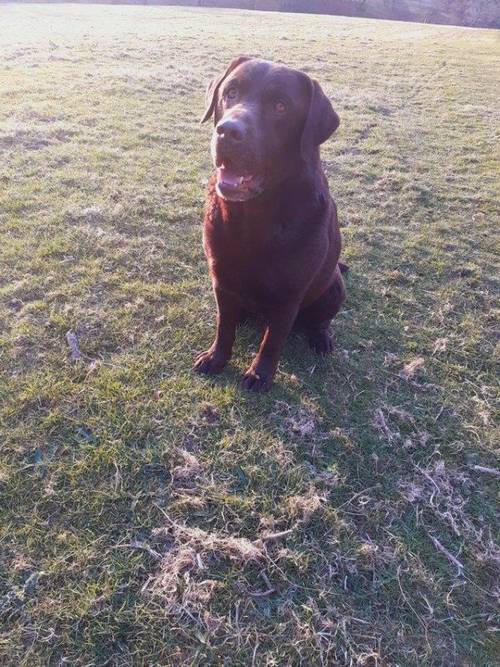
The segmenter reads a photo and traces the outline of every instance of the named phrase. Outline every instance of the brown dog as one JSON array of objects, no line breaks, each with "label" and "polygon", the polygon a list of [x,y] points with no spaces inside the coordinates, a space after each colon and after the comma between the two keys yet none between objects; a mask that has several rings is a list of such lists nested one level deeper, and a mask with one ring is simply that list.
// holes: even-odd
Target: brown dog
[{"label": "brown dog", "polygon": [[284,343],[294,323],[298,322],[305,328],[312,348],[321,353],[331,352],[332,346],[329,325],[346,297],[338,261],[341,243],[336,211],[320,161],[319,146],[330,137],[339,125],[339,119],[318,83],[299,71],[265,61],[241,57],[232,61],[224,74],[210,84],[207,94],[207,109],[202,122],[214,117],[212,155],[217,172],[210,180],[204,224],[204,246],[209,265],[217,306],[217,332],[213,345],[196,359],[195,370],[212,375],[221,372],[230,358],[237,325],[248,314],[258,314],[264,318],[266,329],[259,351],[243,379],[244,387],[254,391],[266,391],[272,383]]}]

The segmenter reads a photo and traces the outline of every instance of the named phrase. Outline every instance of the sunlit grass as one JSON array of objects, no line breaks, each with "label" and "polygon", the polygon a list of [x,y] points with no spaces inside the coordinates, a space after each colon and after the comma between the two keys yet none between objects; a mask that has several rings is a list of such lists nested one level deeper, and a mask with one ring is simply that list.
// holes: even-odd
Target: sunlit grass
[{"label": "sunlit grass", "polygon": [[[498,397],[495,359],[498,199],[498,35],[489,31],[327,17],[154,7],[1,5],[0,54],[0,656],[7,665],[465,665],[493,665],[498,549],[495,545],[495,401]],[[344,259],[350,266],[347,304],[335,322],[336,349],[330,360],[316,357],[297,334],[288,341],[273,391],[263,398],[240,391],[240,378],[258,344],[258,331],[241,329],[230,368],[213,382],[190,372],[195,352],[204,349],[213,336],[214,308],[201,240],[204,187],[210,171],[208,126],[199,126],[206,82],[241,52],[300,66],[322,82],[341,118],[341,127],[322,154],[343,227]],[[82,359],[73,363],[65,337],[69,329],[77,335]]]}]

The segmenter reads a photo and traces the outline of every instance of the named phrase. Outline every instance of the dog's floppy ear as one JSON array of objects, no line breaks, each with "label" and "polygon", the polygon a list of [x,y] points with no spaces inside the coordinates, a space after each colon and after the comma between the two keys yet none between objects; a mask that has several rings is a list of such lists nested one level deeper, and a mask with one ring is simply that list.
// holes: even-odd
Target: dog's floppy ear
[{"label": "dog's floppy ear", "polygon": [[219,87],[234,69],[241,64],[252,59],[241,55],[240,57],[233,59],[223,74],[209,83],[206,93],[206,110],[201,122],[202,123],[206,122],[214,113],[215,107],[217,103],[217,98]]},{"label": "dog's floppy ear", "polygon": [[317,148],[331,136],[339,126],[340,120],[338,115],[334,110],[330,101],[325,94],[317,81],[307,77],[308,81],[310,96],[310,102],[309,109],[302,135],[301,142],[301,154],[303,159],[307,161],[312,158]]}]

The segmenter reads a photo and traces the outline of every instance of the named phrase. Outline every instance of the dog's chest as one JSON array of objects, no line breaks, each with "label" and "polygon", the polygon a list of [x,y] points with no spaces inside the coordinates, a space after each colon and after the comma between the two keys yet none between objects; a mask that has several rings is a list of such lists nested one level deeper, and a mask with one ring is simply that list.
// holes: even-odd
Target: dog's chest
[{"label": "dog's chest", "polygon": [[220,222],[205,228],[205,248],[212,275],[218,285],[238,295],[244,300],[264,305],[285,301],[301,292],[311,270],[308,259],[311,254],[311,239],[292,226],[274,220],[268,226],[264,220],[259,226],[242,224],[231,225]]},{"label": "dog's chest", "polygon": [[270,299],[275,295],[281,294],[288,289],[291,281],[288,253],[279,250],[279,243],[270,239],[265,243],[257,243],[255,239],[240,237],[231,234],[227,236],[214,235],[207,243],[207,253],[212,274],[220,285],[242,296],[259,301]]}]

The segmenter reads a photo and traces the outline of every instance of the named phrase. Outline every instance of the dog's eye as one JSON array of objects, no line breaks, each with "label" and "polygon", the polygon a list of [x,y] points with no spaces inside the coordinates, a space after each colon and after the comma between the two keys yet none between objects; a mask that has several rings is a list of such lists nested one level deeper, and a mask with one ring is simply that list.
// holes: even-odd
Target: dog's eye
[{"label": "dog's eye", "polygon": [[238,91],[236,87],[235,86],[231,86],[226,92],[226,97],[231,100],[236,98],[238,94]]},{"label": "dog's eye", "polygon": [[282,114],[286,112],[287,108],[286,103],[281,100],[277,100],[274,106],[275,110],[278,114]]}]

